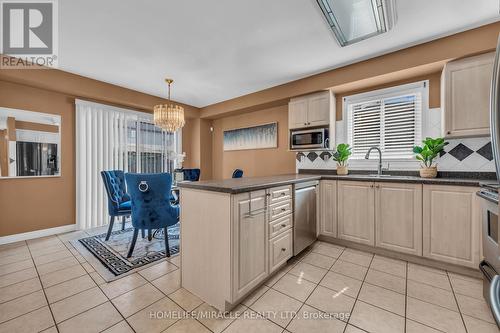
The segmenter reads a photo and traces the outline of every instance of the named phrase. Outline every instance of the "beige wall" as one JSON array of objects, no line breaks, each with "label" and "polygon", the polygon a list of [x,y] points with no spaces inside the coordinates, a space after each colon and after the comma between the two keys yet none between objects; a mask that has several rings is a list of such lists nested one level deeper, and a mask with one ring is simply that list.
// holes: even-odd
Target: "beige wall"
[{"label": "beige wall", "polygon": [[[288,151],[288,105],[280,106],[235,116],[227,117],[219,119],[213,121],[214,130],[212,143],[213,175],[215,179],[230,178],[234,169],[239,168],[244,170],[244,177],[273,175],[291,173],[295,173],[295,153]],[[278,121],[278,148],[235,151],[223,152],[223,130],[245,127],[268,123]]]}]

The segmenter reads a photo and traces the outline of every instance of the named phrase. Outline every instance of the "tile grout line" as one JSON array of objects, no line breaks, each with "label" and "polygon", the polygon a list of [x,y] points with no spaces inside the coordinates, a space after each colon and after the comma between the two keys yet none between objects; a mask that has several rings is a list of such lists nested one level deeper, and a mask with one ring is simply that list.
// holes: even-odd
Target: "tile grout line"
[{"label": "tile grout line", "polygon": [[468,332],[467,325],[466,327],[465,321],[463,317],[462,311],[459,304],[455,294],[453,286],[451,282],[451,280],[447,271],[446,272],[446,276],[450,285],[452,292],[454,298],[457,305],[462,322],[466,333]]},{"label": "tile grout line", "polygon": [[408,262],[405,262],[406,266],[405,273],[406,271],[405,284],[405,300],[404,325],[404,332],[406,333],[407,331],[407,326],[408,302],[408,277],[409,267]]}]

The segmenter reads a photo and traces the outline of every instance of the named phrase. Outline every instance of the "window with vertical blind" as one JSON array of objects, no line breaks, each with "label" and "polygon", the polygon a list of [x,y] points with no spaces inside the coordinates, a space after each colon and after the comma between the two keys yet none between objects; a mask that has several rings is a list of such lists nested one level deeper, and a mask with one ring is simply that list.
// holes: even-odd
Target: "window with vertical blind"
[{"label": "window with vertical blind", "polygon": [[363,159],[369,148],[375,146],[380,148],[385,159],[408,159],[413,158],[413,146],[421,143],[422,137],[422,117],[424,101],[426,101],[428,81],[415,83],[351,96],[344,98],[344,113],[346,121],[347,143],[352,146],[352,159]]}]

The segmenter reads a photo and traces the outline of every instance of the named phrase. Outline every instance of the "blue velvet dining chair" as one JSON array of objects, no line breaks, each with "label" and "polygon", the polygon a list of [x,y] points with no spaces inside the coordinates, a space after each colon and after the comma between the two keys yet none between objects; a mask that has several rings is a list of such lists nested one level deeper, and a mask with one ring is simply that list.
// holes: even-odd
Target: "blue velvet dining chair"
[{"label": "blue velvet dining chair", "polygon": [[108,229],[105,240],[109,240],[112,231],[115,218],[121,216],[122,218],[122,230],[125,230],[125,218],[131,215],[131,207],[130,198],[126,190],[125,183],[124,172],[120,170],[112,170],[110,171],[101,171],[101,176],[103,180],[108,198],[108,212],[110,216],[110,220]]},{"label": "blue velvet dining chair", "polygon": [[184,181],[199,181],[201,172],[202,171],[198,168],[194,168],[192,169],[182,169]]},{"label": "blue velvet dining chair", "polygon": [[131,257],[135,246],[139,230],[147,230],[150,235],[152,229],[163,228],[165,237],[165,247],[167,258],[170,254],[167,228],[179,222],[179,206],[170,204],[170,196],[172,184],[172,179],[171,175],[167,173],[149,174],[137,174],[127,173],[125,176],[128,190],[131,198],[132,218],[132,224],[134,228],[133,236],[127,256]]},{"label": "blue velvet dining chair", "polygon": [[243,176],[243,170],[239,169],[236,169],[233,171],[232,178],[242,178]]}]

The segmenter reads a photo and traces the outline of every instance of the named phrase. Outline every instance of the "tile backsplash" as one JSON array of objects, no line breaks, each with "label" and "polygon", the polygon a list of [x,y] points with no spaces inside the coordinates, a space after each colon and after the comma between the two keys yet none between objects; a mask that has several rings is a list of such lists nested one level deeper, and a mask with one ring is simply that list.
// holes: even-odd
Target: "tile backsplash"
[{"label": "tile backsplash", "polygon": [[[470,171],[495,172],[495,167],[492,153],[490,137],[479,137],[477,138],[449,139],[449,143],[441,154],[435,161],[440,171]],[[306,151],[296,153],[296,169],[336,169],[336,162],[331,159],[331,152],[321,151]],[[441,130],[441,109],[430,109],[427,116],[423,121],[423,137],[436,137],[440,136]],[[406,161],[384,161],[383,167],[395,170],[417,170],[421,167],[418,161],[413,159]],[[353,169],[372,170],[376,170],[378,157],[376,152],[370,160],[349,160],[349,168]],[[343,128],[344,128],[342,120],[336,123],[336,143],[341,143],[346,141]]]}]

